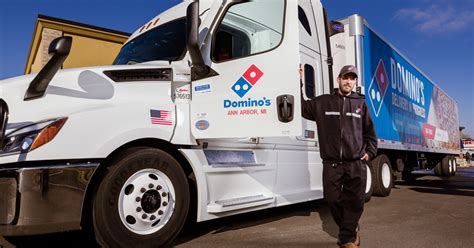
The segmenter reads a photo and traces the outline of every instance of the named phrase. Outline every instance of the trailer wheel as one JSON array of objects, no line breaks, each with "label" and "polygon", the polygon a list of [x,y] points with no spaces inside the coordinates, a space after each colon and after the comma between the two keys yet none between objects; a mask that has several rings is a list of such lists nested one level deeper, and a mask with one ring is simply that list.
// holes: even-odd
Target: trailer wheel
[{"label": "trailer wheel", "polygon": [[365,194],[365,202],[369,202],[373,193],[372,173],[370,166],[367,165],[366,167],[367,173],[366,187]]},{"label": "trailer wheel", "polygon": [[187,179],[178,162],[169,154],[161,150],[143,147],[138,149],[129,150],[120,158],[114,161],[107,170],[99,186],[93,202],[93,221],[95,233],[98,243],[105,247],[160,247],[168,245],[179,233],[185,222],[189,207],[189,191]]},{"label": "trailer wheel", "polygon": [[373,194],[379,196],[388,196],[390,193],[394,183],[393,178],[393,174],[390,162],[386,155],[382,154],[373,159],[371,164],[372,174]]},{"label": "trailer wheel", "polygon": [[434,173],[435,175],[440,177],[444,175],[443,174],[441,166],[441,162],[438,162],[434,168],[433,167]]},{"label": "trailer wheel", "polygon": [[452,175],[453,168],[452,161],[449,155],[446,155],[441,161],[441,167],[442,175],[448,177]]}]

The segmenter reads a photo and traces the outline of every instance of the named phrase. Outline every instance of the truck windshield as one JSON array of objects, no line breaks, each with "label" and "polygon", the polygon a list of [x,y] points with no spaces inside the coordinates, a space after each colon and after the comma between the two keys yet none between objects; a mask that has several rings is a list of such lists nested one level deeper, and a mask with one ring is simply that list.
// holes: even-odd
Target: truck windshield
[{"label": "truck windshield", "polygon": [[185,39],[185,18],[181,18],[164,24],[138,36],[124,45],[114,62],[115,65],[133,64],[159,60],[170,61],[175,61],[180,59],[184,53],[186,48]]}]

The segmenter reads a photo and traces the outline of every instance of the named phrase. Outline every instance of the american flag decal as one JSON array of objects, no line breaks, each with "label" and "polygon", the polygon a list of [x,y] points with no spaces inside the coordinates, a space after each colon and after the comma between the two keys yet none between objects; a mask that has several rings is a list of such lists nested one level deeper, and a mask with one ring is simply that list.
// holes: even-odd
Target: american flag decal
[{"label": "american flag decal", "polygon": [[172,125],[171,112],[172,111],[162,110],[150,110],[150,114],[151,124],[165,125],[170,126]]}]

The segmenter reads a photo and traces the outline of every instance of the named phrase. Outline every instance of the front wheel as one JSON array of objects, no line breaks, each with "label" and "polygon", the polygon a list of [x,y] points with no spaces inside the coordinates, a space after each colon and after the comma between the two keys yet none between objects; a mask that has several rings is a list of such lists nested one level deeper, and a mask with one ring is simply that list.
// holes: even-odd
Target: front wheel
[{"label": "front wheel", "polygon": [[105,247],[160,247],[168,245],[179,233],[185,222],[189,207],[189,189],[186,177],[178,162],[166,152],[156,149],[143,147],[126,151],[122,157],[115,160],[108,169],[100,184],[93,203],[93,216],[94,230],[98,243]]}]

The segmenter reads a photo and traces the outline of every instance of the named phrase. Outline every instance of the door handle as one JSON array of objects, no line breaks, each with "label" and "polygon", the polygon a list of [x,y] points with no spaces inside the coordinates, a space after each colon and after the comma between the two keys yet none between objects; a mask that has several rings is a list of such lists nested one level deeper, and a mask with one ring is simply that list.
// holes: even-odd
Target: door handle
[{"label": "door handle", "polygon": [[293,120],[294,106],[294,96],[290,95],[281,95],[277,97],[277,105],[278,117],[279,121],[283,122],[285,123],[290,122]]}]

